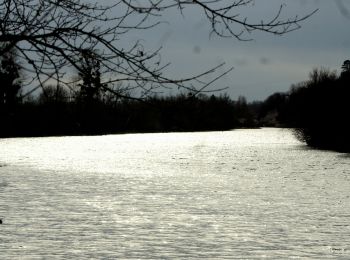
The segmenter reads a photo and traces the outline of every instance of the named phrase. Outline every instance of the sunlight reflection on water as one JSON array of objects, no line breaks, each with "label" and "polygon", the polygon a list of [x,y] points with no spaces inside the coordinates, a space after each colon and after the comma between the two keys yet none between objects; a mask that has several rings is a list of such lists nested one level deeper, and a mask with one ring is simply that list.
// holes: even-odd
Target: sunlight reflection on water
[{"label": "sunlight reflection on water", "polygon": [[66,258],[70,259],[103,258],[216,258],[259,259],[263,257],[279,259],[292,258],[323,259],[338,258],[347,259],[350,255],[350,226],[348,222],[350,215],[350,158],[333,152],[312,150],[299,143],[287,129],[257,129],[221,132],[112,135],[106,136],[0,139],[0,217],[5,222],[0,227],[0,252],[4,259]]}]

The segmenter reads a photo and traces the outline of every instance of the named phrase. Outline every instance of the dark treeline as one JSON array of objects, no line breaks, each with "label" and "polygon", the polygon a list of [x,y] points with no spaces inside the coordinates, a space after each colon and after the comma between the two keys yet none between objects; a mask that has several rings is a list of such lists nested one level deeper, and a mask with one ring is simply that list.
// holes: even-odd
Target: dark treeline
[{"label": "dark treeline", "polygon": [[260,116],[264,117],[270,123],[294,128],[296,136],[310,146],[315,148],[335,150],[345,152],[350,152],[350,126],[349,122],[350,108],[350,61],[346,60],[342,67],[342,72],[339,76],[338,74],[325,69],[316,69],[310,73],[309,79],[291,87],[290,91],[286,93],[276,93],[267,98],[262,105]]},{"label": "dark treeline", "polygon": [[202,95],[194,96],[182,94],[176,96],[160,97],[151,97],[142,101],[124,99],[120,100],[111,99],[97,99],[87,102],[78,98],[70,97],[64,89],[48,86],[45,90],[46,94],[42,94],[37,98],[18,103],[13,111],[2,119],[1,136],[37,136],[60,135],[80,135],[137,132],[199,131],[226,130],[241,127],[256,127],[257,123],[253,113],[243,97],[236,101],[232,101],[227,95],[215,96]]},{"label": "dark treeline", "polygon": [[135,132],[199,131],[226,130],[241,127],[254,127],[258,126],[254,111],[242,96],[236,101],[231,100],[227,95],[211,96],[196,92],[190,92],[173,96],[149,96],[144,99],[135,100],[128,97],[128,93],[119,94],[105,91],[105,86],[101,82],[100,64],[93,52],[86,51],[81,57],[79,62],[82,69],[76,75],[75,85],[70,88],[59,85],[51,85],[41,86],[41,92],[25,98],[21,94],[21,70],[16,61],[16,53],[11,53],[1,58],[0,77],[0,112],[1,124],[0,137],[29,136],[69,135],[86,135]]},{"label": "dark treeline", "polygon": [[265,126],[294,128],[297,137],[312,147],[350,152],[350,143],[348,118],[350,110],[350,61],[345,61],[340,75],[325,69],[315,69],[308,80],[292,86],[289,92],[283,93],[274,93],[262,102],[248,103],[243,96],[234,101],[226,95],[205,95],[201,93],[185,93],[174,96],[151,96],[141,100],[127,99],[128,94],[124,92],[122,98],[114,93],[105,92],[100,79],[99,64],[91,55],[83,56],[81,60],[84,70],[77,75],[79,79],[76,84],[74,93],[68,87],[48,85],[41,88],[41,93],[24,98],[21,94],[21,71],[16,62],[16,56],[13,52],[1,57],[0,78],[0,114],[1,124],[0,137],[67,135],[85,135],[139,132],[203,131],[226,130],[237,128],[248,128]]},{"label": "dark treeline", "polygon": [[1,122],[0,137],[29,136],[72,135],[86,135],[133,132],[199,131],[226,130],[241,127],[257,127],[257,122],[254,111],[242,96],[236,101],[231,100],[227,95],[211,96],[196,92],[190,92],[173,96],[149,96],[144,99],[135,100],[128,97],[128,93],[119,94],[105,91],[105,87],[101,82],[100,63],[95,57],[93,52],[87,52],[80,58],[80,62],[82,70],[77,73],[74,86],[48,85],[41,87],[41,93],[24,97],[21,93],[21,70],[16,61],[16,54],[13,52],[1,57],[0,78],[0,116]]}]

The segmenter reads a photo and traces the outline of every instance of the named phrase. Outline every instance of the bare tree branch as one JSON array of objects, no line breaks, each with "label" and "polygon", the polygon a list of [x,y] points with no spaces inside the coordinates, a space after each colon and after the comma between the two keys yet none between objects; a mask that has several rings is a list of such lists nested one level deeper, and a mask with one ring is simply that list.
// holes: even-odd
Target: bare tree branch
[{"label": "bare tree branch", "polygon": [[[126,50],[119,43],[133,31],[146,30],[153,28],[167,20],[163,16],[166,10],[176,9],[184,15],[183,11],[187,8],[192,7],[199,9],[207,19],[211,27],[212,33],[222,37],[231,37],[241,40],[249,40],[252,31],[260,31],[277,35],[281,35],[300,28],[300,23],[310,17],[315,11],[301,17],[282,19],[283,4],[277,11],[275,15],[268,20],[258,23],[252,22],[246,17],[241,17],[239,11],[243,8],[251,8],[254,1],[250,0],[141,0],[115,0],[111,5],[101,4],[97,1],[67,0],[3,0],[0,4],[0,56],[16,48],[23,67],[32,79],[41,85],[48,80],[54,80],[59,84],[69,84],[67,75],[73,70],[84,73],[79,60],[85,51],[92,51],[101,66],[101,72],[104,82],[103,86],[110,92],[123,96],[123,90],[138,89],[141,96],[149,94],[160,89],[173,87],[190,90],[197,94],[221,77],[233,69],[231,67],[222,73],[217,74],[218,69],[222,68],[223,64],[198,75],[174,79],[165,75],[165,69],[170,63],[162,64],[159,50],[147,51],[139,40]],[[123,85],[117,92],[112,86],[116,81]],[[203,77],[212,73],[214,80],[204,81]]]}]

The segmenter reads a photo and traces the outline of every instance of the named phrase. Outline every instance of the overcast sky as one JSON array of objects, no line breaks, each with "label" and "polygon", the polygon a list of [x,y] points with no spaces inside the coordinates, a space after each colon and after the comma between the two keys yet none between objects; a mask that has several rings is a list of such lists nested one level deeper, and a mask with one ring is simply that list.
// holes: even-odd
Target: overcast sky
[{"label": "overcast sky", "polygon": [[185,10],[184,17],[176,13],[167,15],[168,24],[164,24],[152,31],[148,31],[143,35],[139,35],[134,37],[143,37],[145,45],[154,48],[159,45],[163,45],[162,58],[171,62],[171,70],[168,71],[169,75],[184,76],[203,71],[222,62],[226,62],[227,66],[235,68],[230,74],[217,82],[217,87],[230,87],[226,92],[234,99],[241,95],[245,96],[248,100],[262,100],[275,92],[287,91],[291,85],[307,79],[310,71],[317,67],[323,67],[339,71],[344,59],[350,59],[350,1],[324,0],[257,0],[255,8],[249,10],[250,17],[260,20],[261,17],[268,17],[277,11],[281,3],[286,3],[284,14],[291,17],[306,14],[319,7],[318,12],[302,24],[302,28],[297,31],[281,36],[276,36],[259,33],[252,34],[254,41],[246,42],[240,42],[235,39],[220,39],[216,37],[209,38],[210,27],[203,18],[191,9]]}]

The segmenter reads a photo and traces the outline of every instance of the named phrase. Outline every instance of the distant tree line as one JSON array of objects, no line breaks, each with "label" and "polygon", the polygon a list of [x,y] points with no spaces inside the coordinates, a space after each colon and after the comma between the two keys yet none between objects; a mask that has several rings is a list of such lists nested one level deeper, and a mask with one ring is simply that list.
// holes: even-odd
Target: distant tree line
[{"label": "distant tree line", "polygon": [[59,135],[86,135],[137,132],[160,132],[183,131],[203,131],[226,130],[242,127],[257,127],[257,122],[249,106],[243,98],[236,101],[231,100],[227,95],[216,96],[180,94],[176,96],[158,96],[150,97],[142,101],[127,99],[115,100],[113,96],[89,100],[81,99],[81,96],[70,96],[68,91],[59,86],[47,86],[44,92],[37,97],[25,100],[17,104],[11,115],[2,119],[1,136],[36,136]]},{"label": "distant tree line", "polygon": [[234,102],[226,95],[215,96],[191,91],[173,96],[162,96],[152,95],[142,99],[128,98],[128,93],[123,93],[123,98],[112,93],[104,91],[101,81],[100,65],[92,52],[85,52],[80,61],[82,70],[77,73],[74,82],[75,86],[71,88],[67,86],[47,84],[40,88],[40,92],[24,98],[21,94],[21,68],[16,62],[16,53],[1,57],[0,82],[0,111],[1,121],[0,136],[4,137],[17,136],[77,135],[103,134],[133,132],[199,131],[226,130],[241,127],[257,127],[257,121],[254,112],[243,96]]}]

